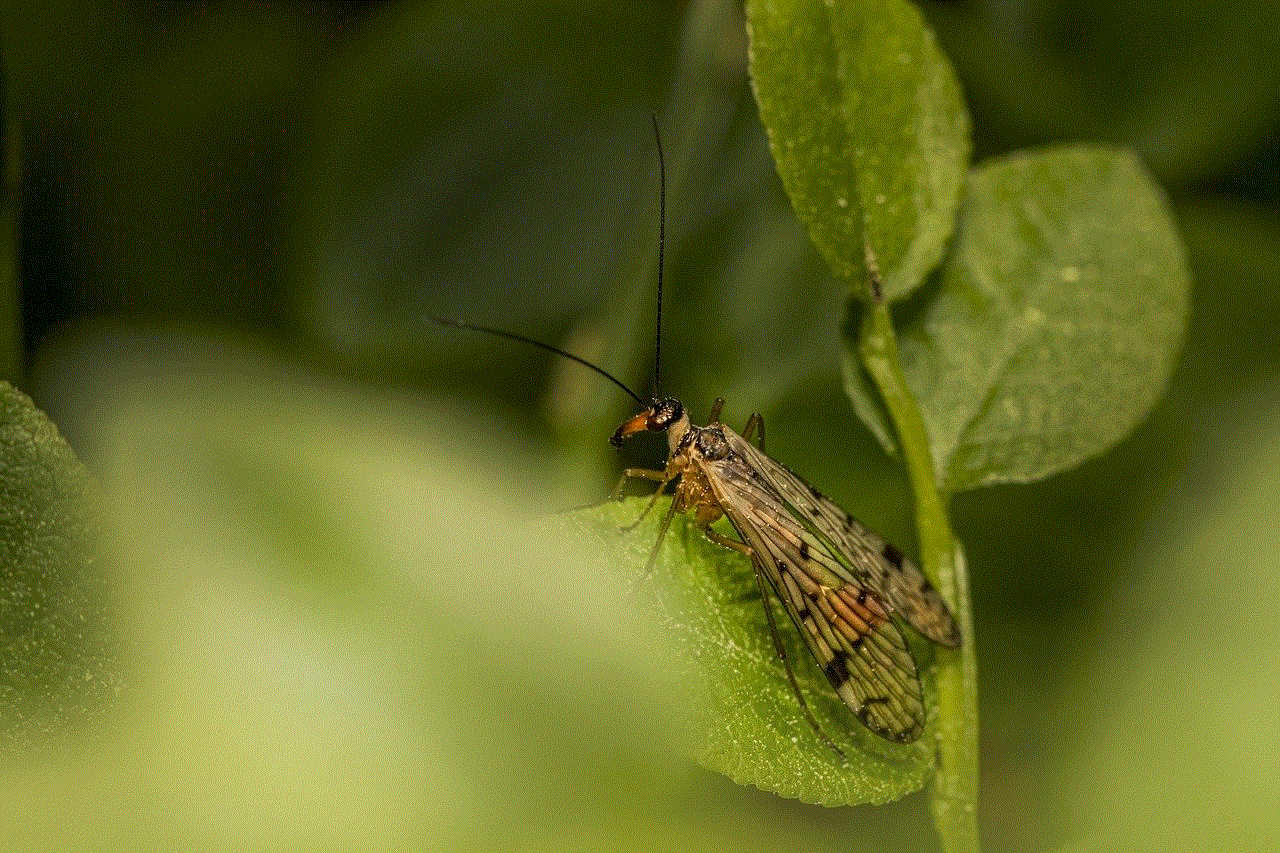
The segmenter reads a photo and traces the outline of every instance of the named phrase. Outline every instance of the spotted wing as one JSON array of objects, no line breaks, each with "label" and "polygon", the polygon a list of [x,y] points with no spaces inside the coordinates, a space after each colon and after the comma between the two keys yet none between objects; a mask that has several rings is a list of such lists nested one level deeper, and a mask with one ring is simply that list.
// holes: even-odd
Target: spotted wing
[{"label": "spotted wing", "polygon": [[891,544],[867,528],[808,483],[737,434],[725,428],[726,437],[733,452],[743,458],[747,466],[755,469],[795,515],[802,519],[807,530],[839,557],[839,566],[833,570],[845,580],[866,586],[895,613],[932,642],[952,648],[960,646],[959,628],[945,602],[919,569]]},{"label": "spotted wing", "polygon": [[838,695],[864,725],[889,741],[906,742],[916,739],[923,729],[924,710],[916,667],[902,635],[878,594],[854,578],[828,544],[815,535],[798,518],[767,477],[736,453],[719,460],[697,459],[720,506],[747,545]]}]

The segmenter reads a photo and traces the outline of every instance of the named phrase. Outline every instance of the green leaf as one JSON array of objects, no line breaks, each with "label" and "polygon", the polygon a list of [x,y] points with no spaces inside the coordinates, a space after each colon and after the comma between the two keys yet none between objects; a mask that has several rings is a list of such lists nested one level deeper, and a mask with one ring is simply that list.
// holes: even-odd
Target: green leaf
[{"label": "green leaf", "polygon": [[815,3],[810,0],[749,1],[748,6],[751,73],[760,112],[778,169],[797,214],[836,275],[854,287],[865,282],[864,249],[874,251],[887,295],[893,299],[913,291],[939,260],[952,229],[969,151],[969,124],[954,73],[914,8],[899,0]]},{"label": "green leaf", "polygon": [[121,686],[117,663],[108,641],[105,579],[95,562],[92,527],[87,519],[94,502],[87,472],[46,416],[25,396],[0,380],[0,748],[14,748],[63,733],[70,725],[98,716]]},{"label": "green leaf", "polygon": [[1082,145],[1021,154],[989,163],[970,176],[955,246],[940,274],[939,289],[899,336],[902,366],[928,427],[937,478],[946,495],[990,483],[1031,481],[1070,467],[1118,442],[1143,419],[1163,389],[1176,359],[1187,320],[1189,277],[1181,244],[1163,196],[1143,166],[1128,152]]},{"label": "green leaf", "polygon": [[[775,600],[772,607],[795,674],[820,725],[849,756],[843,760],[816,736],[802,715],[775,650],[750,565],[744,557],[708,541],[689,517],[674,518],[651,578],[642,586],[642,594],[651,599],[682,658],[674,666],[691,686],[688,704],[698,762],[734,781],[811,803],[829,806],[892,801],[921,788],[932,771],[931,737],[927,733],[912,745],[889,744],[864,729],[839,700]],[[623,535],[618,529],[637,520],[649,499],[636,498],[575,511],[554,522],[572,535],[603,538],[617,548],[617,566],[627,581],[640,578],[670,501],[663,497],[636,529]]]}]

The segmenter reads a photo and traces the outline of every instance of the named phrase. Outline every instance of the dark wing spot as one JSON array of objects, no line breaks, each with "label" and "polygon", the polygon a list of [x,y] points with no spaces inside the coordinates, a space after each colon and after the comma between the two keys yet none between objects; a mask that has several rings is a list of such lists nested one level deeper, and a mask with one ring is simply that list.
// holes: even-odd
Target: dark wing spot
[{"label": "dark wing spot", "polygon": [[859,605],[865,605],[867,597],[867,592],[866,588],[859,588],[857,595],[857,601]]},{"label": "dark wing spot", "polygon": [[836,651],[835,655],[831,661],[824,665],[823,670],[832,685],[838,688],[850,679],[850,675],[847,663],[847,655],[841,651]]},{"label": "dark wing spot", "polygon": [[801,542],[799,550],[799,553],[802,559],[806,560],[806,561],[810,559],[810,548],[808,542]]},{"label": "dark wing spot", "polygon": [[886,705],[889,701],[887,697],[867,697],[860,705],[856,715],[861,722],[869,728],[884,737],[888,737],[891,733],[890,730],[884,727],[875,725],[870,722],[870,705]]},{"label": "dark wing spot", "polygon": [[812,496],[817,499],[821,499],[823,496],[815,486],[809,485],[809,490]]}]

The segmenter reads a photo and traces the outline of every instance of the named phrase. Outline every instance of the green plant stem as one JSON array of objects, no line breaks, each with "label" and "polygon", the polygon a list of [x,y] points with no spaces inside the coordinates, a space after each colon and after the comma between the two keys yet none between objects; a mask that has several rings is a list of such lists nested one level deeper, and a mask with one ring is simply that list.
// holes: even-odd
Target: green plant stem
[{"label": "green plant stem", "polygon": [[931,807],[943,850],[949,853],[977,853],[979,847],[977,824],[977,786],[978,782],[976,661],[966,568],[963,552],[950,527],[946,504],[938,490],[925,424],[901,369],[896,338],[888,303],[880,301],[866,309],[859,342],[864,365],[880,391],[897,431],[915,498],[923,570],[950,605],[961,629],[961,645],[957,650],[938,648],[935,667],[938,701],[936,727],[938,765],[931,789]]}]

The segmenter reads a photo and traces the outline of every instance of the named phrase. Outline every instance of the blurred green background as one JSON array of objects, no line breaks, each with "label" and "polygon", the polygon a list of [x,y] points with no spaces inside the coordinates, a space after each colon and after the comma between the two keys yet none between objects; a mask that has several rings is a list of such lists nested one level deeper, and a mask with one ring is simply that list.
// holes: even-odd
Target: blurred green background
[{"label": "blurred green background", "polygon": [[[621,464],[604,440],[632,406],[598,376],[528,349],[423,323],[424,313],[464,318],[564,345],[646,392],[651,366],[658,174],[648,115],[658,113],[668,154],[667,271],[662,384],[700,414],[721,394],[730,424],[763,411],[772,453],[910,551],[912,527],[904,474],[856,421],[840,389],[837,342],[845,295],[825,271],[783,196],[749,90],[741,9],[729,3],[7,3],[3,8],[5,106],[21,133],[20,289],[0,294],[1,318],[16,304],[22,329],[7,329],[6,375],[48,413],[102,484],[127,686],[107,742],[50,755],[35,748],[5,759],[3,846],[111,848],[142,842],[222,847],[585,849],[638,848],[932,849],[924,797],[877,809],[822,810],[741,789],[670,758],[655,639],[605,582],[608,547],[570,552],[521,520],[604,497]],[[989,849],[1279,849],[1280,659],[1276,612],[1280,486],[1280,355],[1273,322],[1280,303],[1280,17],[1274,3],[930,2],[922,8],[956,67],[973,113],[975,160],[1041,143],[1098,140],[1133,145],[1164,185],[1186,242],[1195,285],[1185,353],[1165,398],[1137,432],[1101,458],[1044,482],[960,495],[953,512],[972,570],[981,686],[983,834]],[[628,449],[627,465],[659,459],[658,444]]]}]

